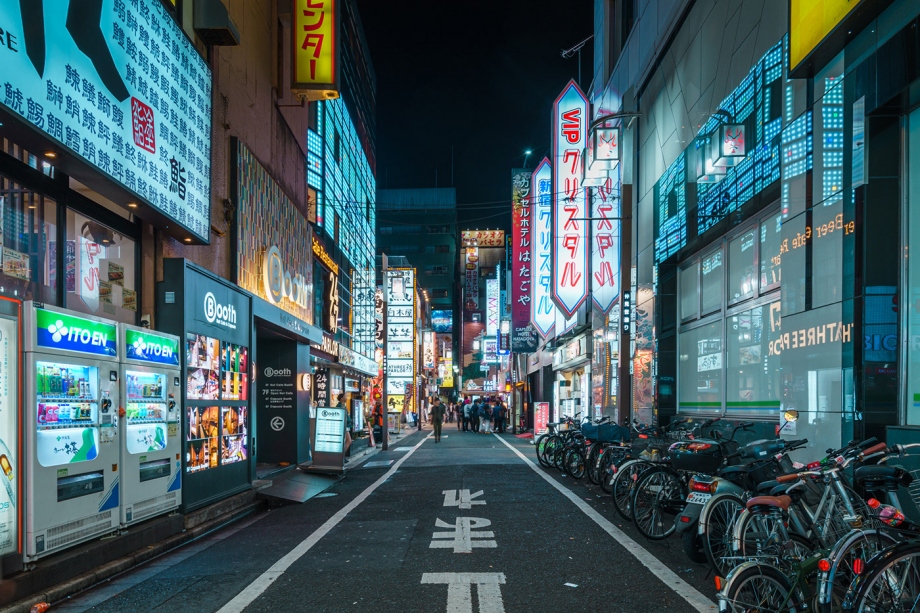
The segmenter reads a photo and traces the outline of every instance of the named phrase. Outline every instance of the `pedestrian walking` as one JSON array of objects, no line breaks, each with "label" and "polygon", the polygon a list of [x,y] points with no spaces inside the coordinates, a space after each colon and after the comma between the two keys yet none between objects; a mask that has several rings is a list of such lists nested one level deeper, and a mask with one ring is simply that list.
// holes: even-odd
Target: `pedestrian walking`
[{"label": "pedestrian walking", "polygon": [[430,413],[430,416],[434,431],[435,443],[439,443],[441,438],[442,425],[446,414],[445,408],[441,403],[440,398],[434,398]]},{"label": "pedestrian walking", "polygon": [[484,401],[480,406],[479,414],[480,420],[480,433],[491,433],[491,417],[492,409],[487,401]]},{"label": "pedestrian walking", "polygon": [[467,433],[470,429],[471,411],[471,404],[467,402],[462,405],[462,430]]}]

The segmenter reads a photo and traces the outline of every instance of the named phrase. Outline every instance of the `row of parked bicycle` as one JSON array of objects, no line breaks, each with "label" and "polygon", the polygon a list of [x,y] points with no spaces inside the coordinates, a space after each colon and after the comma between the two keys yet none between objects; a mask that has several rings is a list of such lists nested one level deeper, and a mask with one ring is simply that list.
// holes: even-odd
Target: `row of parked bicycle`
[{"label": "row of parked bicycle", "polygon": [[[920,451],[920,443],[888,446],[873,438],[826,451],[826,456],[806,465],[792,462],[789,453],[805,447],[809,441],[778,438],[740,445],[734,438],[739,431],[750,431],[754,423],[738,423],[727,438],[714,425],[719,419],[706,420],[688,429],[688,419],[673,420],[666,428],[614,425],[605,420],[581,424],[567,417],[535,441],[538,460],[545,467],[555,467],[577,479],[585,477],[611,495],[617,512],[647,538],[657,540],[680,534],[685,554],[695,562],[709,565],[715,574],[720,612],[747,612],[856,611],[862,613],[920,613],[920,525],[914,524],[900,511],[899,491],[908,493],[920,509],[920,470],[913,473],[888,461]],[[785,413],[787,424],[799,417],[795,411]]]}]

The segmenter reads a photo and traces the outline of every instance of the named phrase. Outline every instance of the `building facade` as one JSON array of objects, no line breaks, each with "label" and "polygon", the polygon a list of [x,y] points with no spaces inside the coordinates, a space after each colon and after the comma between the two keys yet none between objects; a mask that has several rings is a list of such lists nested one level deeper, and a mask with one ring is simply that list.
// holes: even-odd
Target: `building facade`
[{"label": "building facade", "polygon": [[[262,465],[310,461],[310,405],[333,406],[341,393],[356,423],[360,420],[370,377],[374,376],[375,78],[354,2],[344,2],[338,17],[341,98],[305,103],[292,92],[293,15],[297,1],[137,0],[98,4],[106,47],[83,53],[85,32],[70,30],[64,15],[44,14],[44,28],[16,6],[0,9],[4,30],[20,43],[5,48],[6,71],[0,105],[0,205],[4,221],[0,290],[5,316],[29,338],[34,313],[56,308],[99,325],[139,325],[177,337],[176,416],[170,411],[169,438],[181,441],[176,463],[168,462],[163,475],[182,485],[182,510],[192,510],[251,487]],[[46,544],[45,529],[28,516],[2,549],[7,569],[95,536],[88,528]],[[20,482],[31,484],[44,467],[34,445],[7,453]],[[29,411],[0,425],[0,439],[9,442],[37,427]],[[113,480],[106,476],[92,493],[108,511],[124,505]],[[102,416],[94,426],[105,442],[124,443],[125,435]],[[44,494],[38,488],[19,498],[23,514]],[[31,385],[30,368],[3,374],[11,380]],[[268,427],[274,417],[284,417],[287,431]],[[66,512],[58,518],[62,527],[79,519]],[[11,364],[23,347],[9,346]]]},{"label": "building facade", "polygon": [[[806,2],[597,2],[594,113],[634,112],[638,118],[622,124],[620,178],[626,211],[632,210],[630,248],[622,254],[629,263],[633,312],[629,333],[631,415],[642,421],[665,420],[674,415],[757,421],[764,435],[784,426],[783,435],[807,437],[818,450],[870,435],[893,443],[916,434],[914,347],[911,340],[916,289],[907,255],[912,229],[916,96],[916,25],[920,9],[911,1],[843,3],[835,15],[810,13]],[[799,421],[786,425],[785,411],[797,410]]]}]

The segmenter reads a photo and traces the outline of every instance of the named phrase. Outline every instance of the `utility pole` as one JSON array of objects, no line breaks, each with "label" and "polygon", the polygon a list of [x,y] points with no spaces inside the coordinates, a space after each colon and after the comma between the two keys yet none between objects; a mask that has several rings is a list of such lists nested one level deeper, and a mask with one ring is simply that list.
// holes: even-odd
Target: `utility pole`
[{"label": "utility pole", "polygon": [[388,274],[388,263],[386,254],[382,254],[381,259],[382,280],[383,286],[382,296],[383,308],[382,318],[383,332],[383,360],[384,364],[382,386],[382,426],[381,430],[382,450],[384,451],[388,450],[388,423],[389,417],[387,388],[388,350],[388,291],[389,287]]}]

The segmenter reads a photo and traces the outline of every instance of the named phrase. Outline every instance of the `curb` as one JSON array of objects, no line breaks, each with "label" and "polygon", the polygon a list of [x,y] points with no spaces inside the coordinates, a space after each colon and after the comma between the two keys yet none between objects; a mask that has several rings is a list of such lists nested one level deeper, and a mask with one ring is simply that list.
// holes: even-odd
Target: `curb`
[{"label": "curb", "polygon": [[265,501],[254,501],[224,515],[198,525],[166,539],[101,566],[96,569],[54,586],[0,609],[0,613],[29,613],[32,606],[41,602],[47,602],[53,605],[163,554],[167,553],[202,536],[243,518],[265,508]]}]

